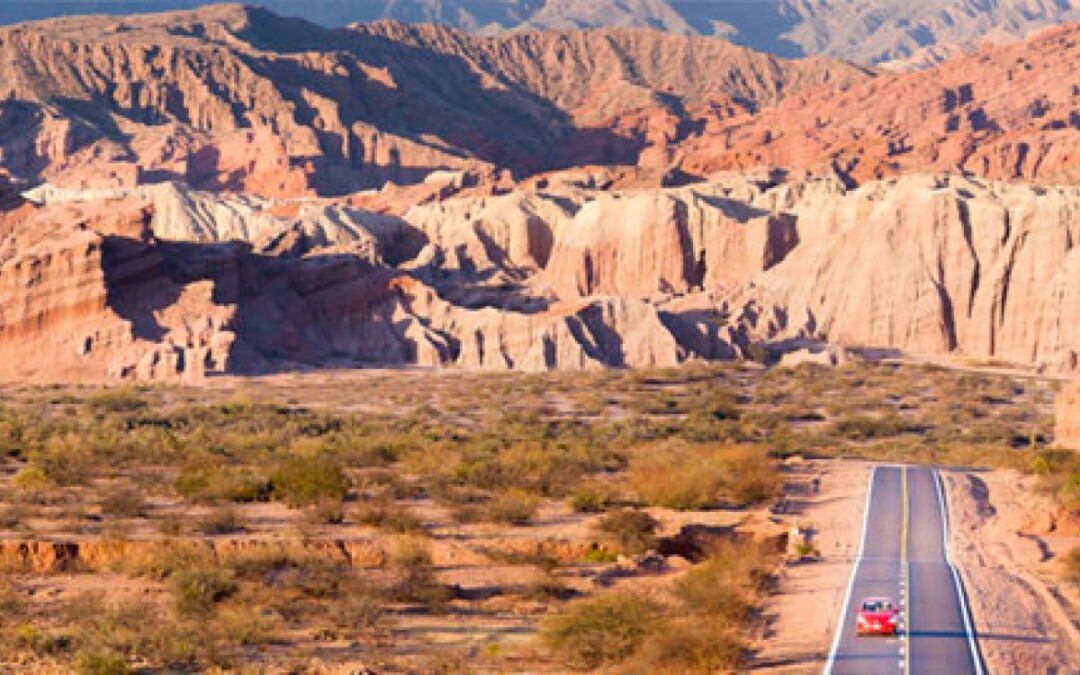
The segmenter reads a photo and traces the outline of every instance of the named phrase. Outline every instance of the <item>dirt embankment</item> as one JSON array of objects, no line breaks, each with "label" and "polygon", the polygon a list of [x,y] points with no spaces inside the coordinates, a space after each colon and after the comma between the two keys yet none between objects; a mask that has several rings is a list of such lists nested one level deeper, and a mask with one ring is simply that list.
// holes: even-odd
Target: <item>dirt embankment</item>
[{"label": "dirt embankment", "polygon": [[1080,617],[1077,590],[1063,584],[1059,559],[1074,546],[1080,545],[1080,529],[1048,499],[1038,493],[1033,479],[1010,471],[958,472],[944,474],[948,499],[952,553],[964,580],[982,652],[989,672],[1012,673],[1080,673]]}]

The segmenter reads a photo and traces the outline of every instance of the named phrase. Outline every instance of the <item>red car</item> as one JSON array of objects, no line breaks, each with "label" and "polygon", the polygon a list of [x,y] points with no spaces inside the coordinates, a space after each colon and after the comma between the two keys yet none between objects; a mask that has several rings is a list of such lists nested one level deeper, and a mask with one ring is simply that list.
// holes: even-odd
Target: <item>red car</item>
[{"label": "red car", "polygon": [[857,634],[862,635],[896,635],[899,621],[900,610],[895,607],[889,598],[866,598],[862,602],[857,613]]}]

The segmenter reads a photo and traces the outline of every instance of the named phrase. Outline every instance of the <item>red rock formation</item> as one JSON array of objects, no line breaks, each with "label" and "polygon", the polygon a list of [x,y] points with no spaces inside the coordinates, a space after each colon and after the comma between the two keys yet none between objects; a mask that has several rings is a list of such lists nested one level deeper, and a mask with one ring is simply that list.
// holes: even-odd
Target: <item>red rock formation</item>
[{"label": "red rock formation", "polygon": [[838,172],[854,183],[910,171],[955,170],[993,179],[1072,183],[1080,176],[1080,154],[1074,151],[1080,141],[1080,101],[1073,83],[1073,65],[1080,56],[1080,24],[1046,30],[1026,42],[1007,46],[988,46],[975,53],[953,59],[936,68],[911,73],[883,75],[842,91],[815,90],[796,94],[757,115],[717,123],[681,145],[678,168],[695,175],[706,175],[714,171],[769,165],[824,174]]}]

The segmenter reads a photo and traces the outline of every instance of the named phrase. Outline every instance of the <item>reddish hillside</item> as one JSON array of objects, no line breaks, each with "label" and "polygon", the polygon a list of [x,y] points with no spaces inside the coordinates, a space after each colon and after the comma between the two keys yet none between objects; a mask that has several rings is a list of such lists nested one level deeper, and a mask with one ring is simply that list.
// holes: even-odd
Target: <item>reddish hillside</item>
[{"label": "reddish hillside", "polygon": [[1025,43],[989,48],[948,61],[934,69],[882,76],[843,91],[814,90],[792,96],[757,115],[714,122],[681,145],[678,166],[691,174],[704,175],[717,170],[767,165],[818,172],[836,170],[857,182],[913,170],[958,170],[985,177],[1073,183],[1080,177],[1080,90],[1073,72],[1080,59],[1080,24],[1045,30]]},{"label": "reddish hillside", "polygon": [[826,60],[788,61],[755,53],[714,38],[693,38],[639,30],[524,34],[486,39],[443,28],[388,23],[331,30],[253,8],[228,5],[167,14],[53,20],[0,29],[0,165],[21,176],[82,185],[184,180],[194,185],[279,195],[302,194],[310,188],[337,194],[392,181],[413,184],[435,169],[498,166],[522,174],[585,163],[633,164],[648,140],[648,129],[619,121],[656,108],[679,120],[685,108],[721,95],[751,109],[779,101],[787,94],[823,83],[851,84],[869,77],[861,68]]}]

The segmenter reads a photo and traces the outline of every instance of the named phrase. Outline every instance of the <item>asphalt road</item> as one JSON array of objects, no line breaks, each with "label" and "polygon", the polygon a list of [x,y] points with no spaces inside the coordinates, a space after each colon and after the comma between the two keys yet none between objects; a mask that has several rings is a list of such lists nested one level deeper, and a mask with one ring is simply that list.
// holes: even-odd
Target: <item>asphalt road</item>
[{"label": "asphalt road", "polygon": [[[828,675],[911,673],[918,675],[966,675],[983,673],[959,580],[950,563],[945,545],[947,523],[937,471],[927,468],[876,467],[871,477],[860,554],[856,561],[824,674]],[[897,637],[858,637],[855,625],[857,608],[864,597],[889,596],[903,608],[901,628]]]}]

